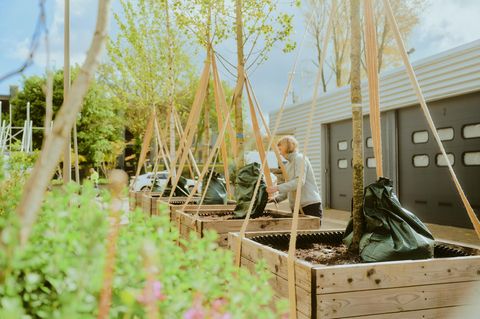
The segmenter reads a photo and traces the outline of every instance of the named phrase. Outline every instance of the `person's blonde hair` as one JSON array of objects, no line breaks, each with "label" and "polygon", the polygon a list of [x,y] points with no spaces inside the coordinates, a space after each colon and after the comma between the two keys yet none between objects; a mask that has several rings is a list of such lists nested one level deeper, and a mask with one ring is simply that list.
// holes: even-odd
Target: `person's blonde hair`
[{"label": "person's blonde hair", "polygon": [[285,136],[279,139],[277,143],[277,146],[282,145],[280,144],[286,145],[287,148],[286,149],[287,153],[292,153],[296,151],[298,147],[298,142],[293,136],[289,135],[287,136]]}]

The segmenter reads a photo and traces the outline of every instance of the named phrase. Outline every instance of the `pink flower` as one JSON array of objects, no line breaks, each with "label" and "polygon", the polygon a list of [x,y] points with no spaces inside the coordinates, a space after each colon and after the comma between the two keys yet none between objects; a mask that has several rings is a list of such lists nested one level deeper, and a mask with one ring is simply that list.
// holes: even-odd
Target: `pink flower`
[{"label": "pink flower", "polygon": [[152,303],[156,301],[161,301],[166,299],[166,295],[162,294],[162,289],[163,287],[160,281],[154,281],[152,282],[147,282],[142,293],[138,296],[137,297],[137,301],[143,304],[147,304]]},{"label": "pink flower", "polygon": [[154,281],[152,285],[153,297],[158,300],[164,300],[165,298],[165,297],[162,293],[163,285],[158,281]]},{"label": "pink flower", "polygon": [[231,319],[232,317],[230,313],[222,313],[224,314],[218,313],[214,313],[212,317],[214,319]]},{"label": "pink flower", "polygon": [[184,315],[184,319],[204,319],[206,316],[206,314],[203,308],[203,307],[194,306],[188,310]]},{"label": "pink flower", "polygon": [[216,311],[218,311],[227,303],[225,299],[221,298],[218,298],[212,302],[212,309]]}]

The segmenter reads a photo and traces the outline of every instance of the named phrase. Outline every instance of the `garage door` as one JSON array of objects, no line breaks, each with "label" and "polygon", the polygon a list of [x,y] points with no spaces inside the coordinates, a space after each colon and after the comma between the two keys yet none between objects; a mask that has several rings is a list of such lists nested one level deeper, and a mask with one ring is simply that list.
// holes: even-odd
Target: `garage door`
[{"label": "garage door", "polygon": [[[330,178],[330,207],[335,209],[351,211],[352,187],[352,124],[351,120],[346,120],[329,124]],[[382,130],[382,139],[385,175],[395,181],[396,180],[395,159],[396,145],[395,122],[395,111],[383,112],[381,116]],[[373,153],[373,144],[370,131],[369,117],[367,115],[364,119],[364,184],[366,185],[375,181],[376,177],[376,165]]]},{"label": "garage door", "polygon": [[[425,222],[462,227],[472,227],[467,215],[451,179],[446,163],[446,159],[441,155],[419,106],[398,110],[399,158],[399,173],[400,199],[404,207],[412,211]],[[480,92],[430,103],[429,108],[450,160],[468,198],[478,216],[480,208]]]}]

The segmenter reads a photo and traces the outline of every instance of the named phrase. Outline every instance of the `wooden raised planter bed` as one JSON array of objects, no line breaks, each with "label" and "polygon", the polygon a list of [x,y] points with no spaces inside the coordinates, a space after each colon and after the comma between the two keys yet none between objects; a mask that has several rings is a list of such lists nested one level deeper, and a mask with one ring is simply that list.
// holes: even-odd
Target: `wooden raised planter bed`
[{"label": "wooden raised planter bed", "polygon": [[[372,319],[415,318],[456,318],[451,315],[469,302],[473,297],[480,301],[480,251],[475,247],[468,247],[439,242],[435,246],[435,258],[431,259],[326,266],[297,259],[295,263],[296,274],[297,318],[368,318]],[[287,265],[287,252],[290,235],[285,232],[248,232],[242,242],[241,265],[254,272],[254,265],[263,258],[273,276],[270,282],[277,298],[288,298]],[[314,243],[340,243],[343,235],[341,231],[299,232],[297,239],[297,248],[307,248]],[[238,246],[239,233],[230,233],[229,238],[229,247],[235,251]]]},{"label": "wooden raised planter bed", "polygon": [[129,201],[129,210],[132,211],[136,208],[136,192],[132,191],[129,191],[129,197],[128,195]]},{"label": "wooden raised planter bed", "polygon": [[[198,216],[196,216],[197,209],[193,206],[184,210],[177,210],[172,213],[173,220],[179,228],[180,237],[186,239],[190,238],[190,232],[196,232],[201,238],[205,231],[212,230],[217,232],[219,236],[217,243],[222,247],[227,247],[228,243],[228,232],[239,232],[245,219],[232,219],[234,208],[221,210],[219,209],[215,210],[204,208],[201,209]],[[290,229],[292,220],[291,213],[267,209],[265,211],[266,215],[255,219],[250,219],[246,231],[277,230],[277,231]],[[298,228],[306,230],[320,230],[321,222],[320,218],[311,216],[303,215],[298,219]]]},{"label": "wooden raised planter bed", "polygon": [[[217,204],[209,205],[199,205],[201,198],[193,198],[188,205],[185,206],[184,211],[187,212],[193,212],[194,215],[197,211],[204,212],[210,212],[214,213],[217,212],[222,213],[228,211],[233,212],[237,203],[234,201],[228,201],[226,205]],[[175,220],[173,215],[177,210],[181,210],[186,200],[186,197],[182,200],[173,200],[168,203],[168,198],[162,198],[157,201],[157,209],[156,214],[160,213],[159,211],[160,205],[164,205],[168,206],[171,221]]]},{"label": "wooden raised planter bed", "polygon": [[[143,212],[149,216],[152,215],[158,215],[158,203],[163,202],[166,204],[173,207],[184,204],[188,197],[172,197],[170,205],[166,202],[168,202],[168,197],[161,197],[161,193],[157,192],[150,192],[152,193],[144,192],[129,192],[129,207],[131,211],[138,207],[142,209]],[[192,200],[194,203],[200,199],[197,197],[193,197]]]},{"label": "wooden raised planter bed", "polygon": [[129,194],[129,209],[132,210],[133,210],[138,207],[142,208],[143,197],[145,194],[149,194],[145,192],[138,192],[130,191]]}]

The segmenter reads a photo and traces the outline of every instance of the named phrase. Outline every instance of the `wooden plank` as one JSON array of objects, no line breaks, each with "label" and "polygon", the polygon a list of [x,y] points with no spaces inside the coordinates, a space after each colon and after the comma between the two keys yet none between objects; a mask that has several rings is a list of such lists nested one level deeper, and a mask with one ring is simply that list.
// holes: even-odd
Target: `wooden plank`
[{"label": "wooden plank", "polygon": [[[297,310],[297,319],[311,319],[311,316],[308,316]],[[273,299],[274,302],[285,301],[285,298],[280,298],[275,295],[274,294]],[[285,318],[288,318],[288,310],[285,314]]]},{"label": "wooden plank", "polygon": [[131,191],[129,191],[129,211],[133,211],[135,208],[135,192]]},{"label": "wooden plank", "polygon": [[472,256],[470,257],[440,258],[425,260],[417,260],[347,265],[343,265],[324,267],[315,267],[317,290],[317,294],[351,291],[398,287],[412,284],[419,285],[480,280],[480,256]]},{"label": "wooden plank", "polygon": [[195,232],[195,230],[183,224],[180,227],[179,232],[180,238],[184,238],[182,239],[189,240],[190,238],[190,234],[191,232]]},{"label": "wooden plank", "polygon": [[194,214],[197,210],[202,212],[209,211],[213,212],[224,211],[229,211],[233,212],[236,206],[236,204],[218,205],[199,205],[193,204],[191,205],[186,205],[182,210],[186,212],[194,212]]},{"label": "wooden plank", "polygon": [[[242,257],[253,262],[257,262],[262,259],[264,260],[270,272],[274,273],[287,280],[287,254],[266,246],[261,245],[245,237],[242,244]],[[296,275],[296,284],[300,287],[307,291],[311,290],[312,281],[311,274],[311,265],[298,259],[295,263]],[[233,251],[235,251],[238,244],[238,233],[229,233],[229,248]]]},{"label": "wooden plank", "polygon": [[480,301],[480,287],[473,285],[477,282],[460,282],[454,283],[392,288],[328,294],[317,295],[317,302],[318,316],[321,318],[341,318],[365,315],[381,314],[393,312],[438,308],[438,307],[457,306],[465,304],[468,297],[474,297]]},{"label": "wooden plank", "polygon": [[151,206],[150,196],[146,194],[143,194],[142,197],[142,207],[141,205],[142,210],[146,215],[150,216]]},{"label": "wooden plank", "polygon": [[226,234],[220,234],[218,235],[219,237],[217,241],[220,247],[228,249],[228,233],[224,233]]},{"label": "wooden plank", "polygon": [[[288,230],[291,228],[292,218],[258,218],[249,220],[247,227],[247,231],[280,230]],[[202,220],[205,229],[210,229],[215,230],[220,233],[239,232],[244,221],[243,220]],[[300,217],[298,220],[298,230],[319,230],[321,223],[320,218],[310,216],[306,217]]]},{"label": "wooden plank", "polygon": [[[296,285],[297,299],[297,310],[302,313],[309,318],[311,314],[311,296],[310,292]],[[271,278],[267,281],[273,290],[275,295],[280,298],[288,298],[288,287],[287,280],[283,278],[278,276],[274,273],[271,273]],[[255,273],[255,263],[247,259],[243,258],[241,260],[241,265],[252,273]]]},{"label": "wooden plank", "polygon": [[406,311],[391,313],[386,313],[374,315],[348,317],[348,319],[406,319],[404,318],[413,319],[445,319],[460,318],[459,314],[465,311],[470,308],[467,306],[455,306],[451,307],[443,307],[431,309],[418,310],[414,311]]},{"label": "wooden plank", "polygon": [[136,192],[135,195],[135,207],[140,207],[141,209],[142,203],[142,197],[144,193],[142,192]]},{"label": "wooden plank", "polygon": [[168,214],[170,217],[170,209],[169,205],[165,202],[158,200],[156,200],[155,206],[155,210],[152,210],[152,215],[154,215],[158,216]]}]

